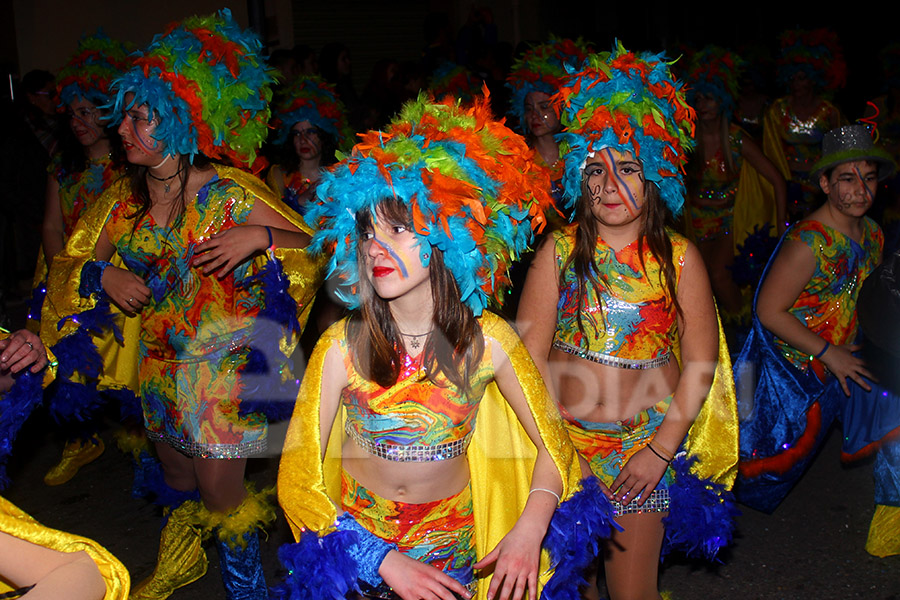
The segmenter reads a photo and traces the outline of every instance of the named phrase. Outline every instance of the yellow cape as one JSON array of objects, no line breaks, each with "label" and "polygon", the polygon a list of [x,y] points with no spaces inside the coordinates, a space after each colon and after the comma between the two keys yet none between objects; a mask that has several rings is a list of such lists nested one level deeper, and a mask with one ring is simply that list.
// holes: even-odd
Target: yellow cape
[{"label": "yellow cape", "polygon": [[[105,600],[127,600],[130,588],[130,579],[128,571],[120,561],[101,545],[90,539],[45,527],[7,500],[0,496],[0,530],[14,537],[60,552],[86,552],[97,565],[106,586]],[[11,587],[0,579],[0,593],[12,591]]]},{"label": "yellow cape", "polygon": [[[319,341],[308,364],[287,436],[278,474],[279,500],[297,541],[305,528],[323,535],[333,531],[340,504],[340,450],[342,445],[344,414],[334,421],[324,463],[321,459],[319,399],[321,395],[321,381],[325,355],[335,342],[344,335],[345,320],[328,329]],[[527,500],[536,449],[494,383],[488,387],[480,404],[475,431],[467,455],[469,466],[475,520],[477,557],[482,558],[508,533],[521,513]],[[485,338],[492,338],[498,342],[509,357],[543,441],[563,480],[563,499],[568,498],[579,489],[580,471],[574,449],[536,368],[522,342],[502,318],[487,312],[480,319]],[[543,550],[539,588],[551,575],[547,553]],[[476,597],[485,600],[489,583],[481,583]]]}]

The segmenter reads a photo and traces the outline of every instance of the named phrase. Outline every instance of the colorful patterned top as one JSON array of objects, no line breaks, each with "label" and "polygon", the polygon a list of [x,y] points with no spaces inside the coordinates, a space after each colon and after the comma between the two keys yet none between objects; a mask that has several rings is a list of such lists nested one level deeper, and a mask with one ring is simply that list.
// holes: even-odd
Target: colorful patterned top
[{"label": "colorful patterned top", "polygon": [[721,148],[716,153],[711,159],[704,161],[699,170],[699,187],[694,195],[699,205],[734,205],[742,163],[742,145],[744,137],[747,133],[737,125],[732,123],[729,127],[729,139],[732,168],[730,169]]},{"label": "colorful patterned top", "polygon": [[[637,240],[615,252],[598,236],[595,259],[600,270],[597,279],[608,284],[609,289],[600,291],[589,288],[582,306],[575,305],[577,285],[574,269],[570,266],[563,275],[559,290],[557,325],[554,341],[555,347],[560,347],[558,343],[616,359],[633,360],[644,360],[668,358],[677,334],[675,305],[661,281],[661,266],[654,258],[647,244],[643,245],[644,270],[641,266]],[[561,272],[574,247],[577,225],[572,225],[554,232],[557,268]],[[671,231],[667,231],[673,247],[673,259],[676,269],[676,286],[680,278],[688,242],[684,237]],[[582,334],[578,326],[577,315],[580,310],[587,335]]]},{"label": "colorful patterned top", "polygon": [[302,175],[298,170],[285,176],[284,183],[285,188],[282,197],[283,202],[291,208],[301,216],[305,215],[309,201],[314,197],[318,181],[314,182]]},{"label": "colorful patterned top", "polygon": [[[883,243],[883,232],[871,218],[863,217],[863,235],[860,243],[818,221],[810,220],[800,221],[785,234],[785,240],[801,242],[809,247],[815,258],[815,272],[789,311],[809,329],[834,346],[853,342],[857,332],[857,317],[856,310],[857,296],[863,282],[880,261]],[[775,342],[785,357],[797,368],[807,369],[811,358],[776,337]]]},{"label": "colorful patterned top", "polygon": [[486,343],[483,358],[474,373],[469,394],[465,394],[453,385],[438,386],[425,377],[421,354],[414,358],[405,353],[401,371],[396,384],[388,389],[364,378],[356,369],[349,353],[346,338],[342,338],[340,344],[349,383],[342,393],[342,400],[347,413],[347,427],[355,439],[380,445],[415,446],[436,446],[460,441],[457,455],[462,453],[474,428],[479,404],[486,386],[493,378],[490,344]]},{"label": "colorful patterned top", "polygon": [[59,186],[59,197],[63,220],[65,239],[70,236],[78,219],[86,207],[99,197],[110,185],[124,173],[124,167],[115,167],[111,159],[108,155],[88,161],[85,169],[80,172],[68,172],[63,168],[60,155],[56,155],[49,166],[48,171],[56,180]]}]

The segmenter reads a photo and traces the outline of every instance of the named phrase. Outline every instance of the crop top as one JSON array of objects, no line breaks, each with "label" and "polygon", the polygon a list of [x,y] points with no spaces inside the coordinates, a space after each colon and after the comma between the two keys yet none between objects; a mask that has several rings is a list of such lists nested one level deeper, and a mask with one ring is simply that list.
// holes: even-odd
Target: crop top
[{"label": "crop top", "polygon": [[[676,308],[663,282],[661,265],[655,260],[647,244],[643,244],[645,272],[641,267],[637,240],[615,252],[598,236],[595,259],[600,270],[597,279],[608,284],[608,290],[598,290],[589,286],[581,307],[576,305],[577,280],[571,264],[560,282],[556,330],[553,344],[554,348],[600,364],[629,369],[644,369],[658,367],[668,363],[676,332]],[[557,269],[561,272],[574,247],[577,224],[554,232]],[[672,244],[677,286],[683,268],[687,241],[682,235],[666,230]],[[577,317],[580,308],[586,336],[579,330]]]},{"label": "crop top", "polygon": [[347,415],[346,432],[358,445],[371,454],[390,460],[404,462],[420,462],[450,459],[465,453],[475,426],[477,410],[487,384],[494,378],[489,342],[486,337],[483,357],[474,374],[472,388],[467,396],[449,382],[439,386],[427,379],[421,362],[422,354],[414,358],[404,353],[402,368],[395,385],[387,389],[363,377],[355,368],[345,336],[341,336],[340,346],[349,384],[342,390],[341,399]]}]

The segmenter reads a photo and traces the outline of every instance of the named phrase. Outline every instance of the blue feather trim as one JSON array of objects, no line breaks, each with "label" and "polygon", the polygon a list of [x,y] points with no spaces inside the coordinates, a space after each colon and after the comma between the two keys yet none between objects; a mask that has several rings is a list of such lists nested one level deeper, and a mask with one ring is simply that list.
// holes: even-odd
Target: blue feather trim
[{"label": "blue feather trim", "polygon": [[755,225],[753,232],[746,237],[743,243],[738,245],[738,253],[732,265],[728,267],[736,284],[740,287],[749,286],[756,289],[766,266],[778,243],[778,237],[771,234],[772,228],[770,224]]},{"label": "blue feather trim", "polygon": [[6,471],[6,463],[11,453],[15,439],[21,428],[32,412],[41,402],[43,397],[42,390],[43,372],[35,374],[27,370],[14,376],[15,382],[11,389],[0,397],[0,442],[0,489],[5,489],[10,483]]},{"label": "blue feather trim", "polygon": [[242,283],[243,288],[253,285],[260,285],[264,301],[251,330],[250,343],[251,347],[246,361],[240,370],[241,386],[239,415],[245,416],[251,413],[263,413],[269,422],[283,421],[291,417],[299,389],[300,381],[289,374],[293,362],[281,351],[280,340],[287,338],[298,338],[302,330],[297,317],[298,305],[288,291],[289,281],[285,275],[280,261],[271,257],[257,274],[247,278]]},{"label": "blue feather trim", "polygon": [[143,470],[143,487],[150,502],[156,505],[173,509],[190,500],[200,500],[199,490],[185,491],[176,490],[165,483],[161,463],[148,455],[145,459],[142,455],[143,462],[142,466]]},{"label": "blue feather trim", "polygon": [[735,526],[735,519],[740,513],[736,506],[733,494],[722,485],[706,479],[700,479],[689,470],[698,459],[681,454],[671,464],[675,472],[675,481],[669,489],[670,497],[670,515],[663,519],[665,534],[661,555],[661,559],[673,551],[678,551],[690,557],[716,561],[719,550],[731,543]]},{"label": "blue feather trim", "polygon": [[106,397],[119,406],[119,417],[122,422],[143,423],[143,413],[141,399],[131,390],[126,388],[104,389],[102,395]]},{"label": "blue feather trim", "polygon": [[[122,333],[116,324],[108,302],[102,300],[93,308],[77,315],[66,318],[60,321],[59,327],[69,319],[79,325],[79,329],[57,342],[51,349],[59,364],[57,380],[48,393],[48,409],[56,422],[60,424],[70,421],[88,421],[105,402],[97,393],[97,382],[103,366],[103,360],[98,351],[92,336],[99,336],[111,330],[118,341],[122,342]],[[72,381],[77,372],[84,378],[85,383]]]},{"label": "blue feather trim", "polygon": [[350,591],[359,591],[357,580],[357,566],[349,557],[349,548],[357,543],[357,533],[337,530],[321,537],[311,531],[304,531],[297,543],[283,545],[277,552],[282,565],[288,571],[283,581],[271,589],[271,597],[280,600],[343,600]]},{"label": "blue feather trim", "polygon": [[598,555],[600,540],[611,537],[613,528],[621,531],[621,527],[615,523],[612,504],[601,491],[599,481],[592,476],[581,480],[582,488],[559,506],[550,523],[542,546],[549,554],[554,573],[543,589],[541,600],[581,600],[579,589],[588,584],[584,576],[586,569]]}]

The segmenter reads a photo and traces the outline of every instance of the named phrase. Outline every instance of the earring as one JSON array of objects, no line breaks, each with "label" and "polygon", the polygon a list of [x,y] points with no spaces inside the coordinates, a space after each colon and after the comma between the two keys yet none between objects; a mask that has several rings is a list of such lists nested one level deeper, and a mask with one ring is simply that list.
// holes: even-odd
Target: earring
[{"label": "earring", "polygon": [[427,260],[430,256],[430,254],[428,253],[424,253],[422,258]]}]

